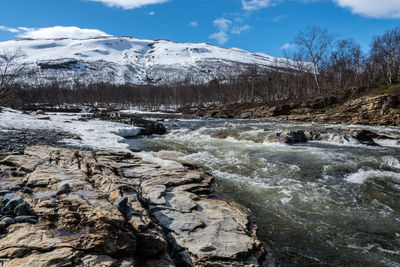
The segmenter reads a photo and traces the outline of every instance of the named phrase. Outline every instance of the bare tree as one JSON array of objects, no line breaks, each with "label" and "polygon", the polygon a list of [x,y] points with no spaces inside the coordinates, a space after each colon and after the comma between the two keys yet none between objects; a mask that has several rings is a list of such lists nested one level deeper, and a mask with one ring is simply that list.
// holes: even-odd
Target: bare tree
[{"label": "bare tree", "polygon": [[25,55],[19,50],[13,51],[3,51],[0,55],[0,105],[10,105],[11,101],[13,97],[13,88],[17,87],[23,76],[27,73],[27,69],[25,64],[20,64],[19,59]]},{"label": "bare tree", "polygon": [[360,45],[356,43],[353,39],[345,39],[337,42],[334,49],[331,54],[328,69],[329,67],[329,72],[333,75],[336,81],[335,85],[336,85],[342,88],[357,84],[360,72],[362,71],[363,57],[361,50]]},{"label": "bare tree", "polygon": [[316,85],[319,92],[321,91],[320,83],[318,79],[319,71],[319,66],[321,62],[325,57],[333,41],[333,35],[329,33],[327,29],[323,29],[319,27],[315,26],[308,26],[306,31],[301,31],[297,36],[294,41],[300,48],[302,50],[307,54],[308,58],[313,64],[313,72]]},{"label": "bare tree", "polygon": [[392,30],[386,32],[383,36],[379,37],[375,37],[372,44],[371,54],[371,58],[373,59],[376,71],[382,71],[386,77],[387,83],[391,85],[392,81],[400,78],[400,29],[399,27]]}]

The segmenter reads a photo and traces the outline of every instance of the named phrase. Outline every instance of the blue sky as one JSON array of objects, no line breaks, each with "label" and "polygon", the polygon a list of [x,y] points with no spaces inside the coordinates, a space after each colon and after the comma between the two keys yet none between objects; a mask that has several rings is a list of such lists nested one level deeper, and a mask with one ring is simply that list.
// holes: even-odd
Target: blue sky
[{"label": "blue sky", "polygon": [[308,25],[315,25],[327,28],[339,38],[353,38],[362,45],[364,52],[368,50],[370,41],[373,36],[382,34],[386,30],[400,25],[400,0],[210,0],[24,0],[2,1],[0,24],[0,41],[12,39],[23,36],[28,37],[35,37],[37,32],[53,34],[61,28],[54,29],[53,26],[75,26],[82,29],[95,29],[114,36],[129,36],[150,39],[166,39],[183,42],[206,42],[225,47],[236,47],[255,52],[262,52],[275,56],[283,55],[282,46],[290,44],[298,32]]}]

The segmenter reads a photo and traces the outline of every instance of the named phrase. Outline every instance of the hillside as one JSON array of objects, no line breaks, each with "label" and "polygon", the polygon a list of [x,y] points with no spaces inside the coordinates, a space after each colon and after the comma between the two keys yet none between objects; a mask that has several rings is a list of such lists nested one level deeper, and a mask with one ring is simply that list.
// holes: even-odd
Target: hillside
[{"label": "hillside", "polygon": [[244,71],[251,65],[256,65],[261,69],[275,68],[287,66],[287,59],[277,58],[260,53],[253,53],[234,48],[222,48],[203,43],[180,43],[164,40],[146,40],[127,37],[98,37],[89,39],[22,39],[0,42],[0,51],[12,51],[19,50],[25,55],[19,60],[34,70],[34,75],[22,82],[29,84],[40,84],[57,81],[62,83],[76,81],[84,84],[102,82],[116,84],[169,84],[179,82],[206,83],[215,78],[224,80]]}]

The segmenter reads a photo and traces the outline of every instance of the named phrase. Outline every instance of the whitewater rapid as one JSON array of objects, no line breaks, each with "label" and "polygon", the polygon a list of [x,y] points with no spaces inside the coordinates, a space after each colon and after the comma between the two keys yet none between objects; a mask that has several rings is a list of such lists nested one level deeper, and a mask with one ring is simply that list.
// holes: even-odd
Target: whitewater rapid
[{"label": "whitewater rapid", "polygon": [[[217,179],[217,190],[220,197],[234,202],[251,213],[251,217],[259,227],[259,235],[273,246],[278,257],[288,264],[366,265],[400,266],[400,146],[396,140],[376,141],[382,146],[372,147],[360,144],[354,139],[347,140],[334,134],[325,141],[315,141],[291,146],[274,142],[273,136],[285,129],[300,130],[298,129],[327,130],[334,132],[338,129],[357,129],[361,126],[296,124],[276,122],[233,120],[188,120],[177,122],[165,123],[168,129],[168,134],[164,136],[134,139],[127,141],[132,148],[138,147],[149,151],[153,156],[182,163],[194,164],[213,174]],[[400,129],[395,127],[360,127],[378,133],[400,138]]]}]

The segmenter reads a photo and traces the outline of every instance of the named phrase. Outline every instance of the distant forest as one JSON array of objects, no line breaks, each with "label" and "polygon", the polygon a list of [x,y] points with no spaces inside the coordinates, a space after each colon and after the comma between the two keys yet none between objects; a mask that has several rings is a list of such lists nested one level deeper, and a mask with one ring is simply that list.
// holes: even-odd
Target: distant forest
[{"label": "distant forest", "polygon": [[400,27],[387,31],[381,36],[374,37],[370,45],[370,50],[367,54],[362,52],[360,46],[352,39],[338,39],[326,29],[310,25],[293,39],[298,51],[287,53],[287,65],[279,68],[263,69],[250,65],[241,74],[224,81],[212,80],[205,84],[196,85],[183,83],[165,86],[141,85],[113,85],[102,83],[85,85],[76,83],[66,89],[57,83],[29,88],[22,87],[19,82],[24,75],[29,75],[26,69],[16,63],[19,56],[18,52],[0,54],[0,105],[18,106],[34,103],[40,103],[54,105],[66,103],[83,104],[103,104],[114,103],[139,106],[145,108],[164,106],[169,107],[202,107],[212,105],[221,105],[243,103],[252,104],[275,105],[289,101],[302,100],[317,96],[330,94],[334,90],[352,87],[367,87],[376,82],[383,82],[389,85],[400,80]]}]

